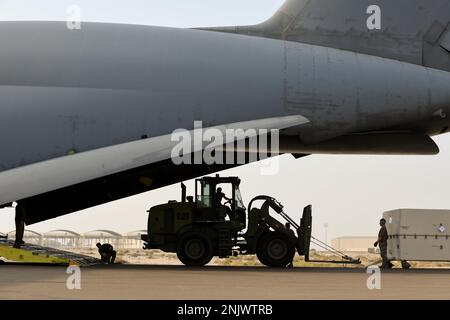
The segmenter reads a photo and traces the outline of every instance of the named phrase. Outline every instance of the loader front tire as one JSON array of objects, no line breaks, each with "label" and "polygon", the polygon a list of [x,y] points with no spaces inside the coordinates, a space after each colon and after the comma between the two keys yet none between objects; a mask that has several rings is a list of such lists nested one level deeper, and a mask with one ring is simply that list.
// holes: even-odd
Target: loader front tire
[{"label": "loader front tire", "polygon": [[181,239],[180,244],[177,253],[177,255],[180,261],[187,266],[203,266],[209,263],[213,257],[213,247],[211,242],[208,237],[198,232],[191,232],[184,235]]},{"label": "loader front tire", "polygon": [[265,265],[269,267],[278,268],[282,268],[287,266],[292,263],[293,259],[295,255],[295,246],[293,242],[286,234],[279,232],[269,232],[264,235],[262,235],[258,242],[257,252],[257,256],[260,262]]}]

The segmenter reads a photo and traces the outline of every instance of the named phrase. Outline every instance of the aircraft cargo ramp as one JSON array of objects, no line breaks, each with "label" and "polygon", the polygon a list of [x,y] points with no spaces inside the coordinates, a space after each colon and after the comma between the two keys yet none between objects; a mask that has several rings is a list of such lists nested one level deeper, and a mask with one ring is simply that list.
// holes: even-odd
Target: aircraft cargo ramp
[{"label": "aircraft cargo ramp", "polygon": [[73,253],[56,249],[30,244],[25,244],[19,249],[13,248],[14,242],[6,239],[0,239],[0,257],[12,262],[34,264],[47,264],[68,265],[89,266],[103,263],[99,259],[92,257]]}]

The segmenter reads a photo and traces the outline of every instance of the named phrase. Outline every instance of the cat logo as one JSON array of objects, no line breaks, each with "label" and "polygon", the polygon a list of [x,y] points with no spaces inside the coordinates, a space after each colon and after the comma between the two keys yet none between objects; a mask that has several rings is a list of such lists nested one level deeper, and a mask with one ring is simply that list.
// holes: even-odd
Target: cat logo
[{"label": "cat logo", "polygon": [[177,212],[177,220],[189,220],[190,214],[189,212]]}]

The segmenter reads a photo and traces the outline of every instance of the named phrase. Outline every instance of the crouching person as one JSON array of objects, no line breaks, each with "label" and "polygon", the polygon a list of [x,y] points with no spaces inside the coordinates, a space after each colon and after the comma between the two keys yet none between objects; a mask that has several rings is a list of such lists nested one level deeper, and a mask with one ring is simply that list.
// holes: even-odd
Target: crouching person
[{"label": "crouching person", "polygon": [[102,261],[106,264],[113,264],[115,260],[117,254],[112,245],[108,244],[105,244],[97,243],[97,247]]}]

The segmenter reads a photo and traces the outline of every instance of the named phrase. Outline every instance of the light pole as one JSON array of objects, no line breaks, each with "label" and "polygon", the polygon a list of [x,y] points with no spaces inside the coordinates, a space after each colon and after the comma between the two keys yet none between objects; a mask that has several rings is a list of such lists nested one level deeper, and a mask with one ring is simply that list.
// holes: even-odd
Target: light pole
[{"label": "light pole", "polygon": [[323,228],[324,226],[325,234],[325,242],[328,246],[327,235],[327,230],[329,225],[327,224],[329,223],[324,223]]}]

